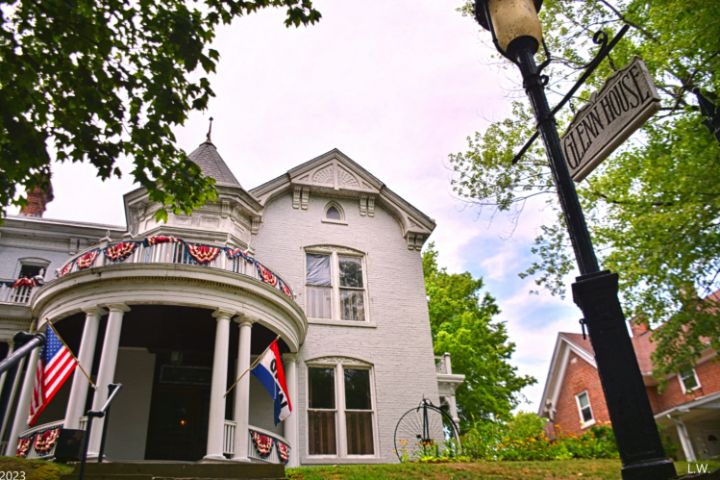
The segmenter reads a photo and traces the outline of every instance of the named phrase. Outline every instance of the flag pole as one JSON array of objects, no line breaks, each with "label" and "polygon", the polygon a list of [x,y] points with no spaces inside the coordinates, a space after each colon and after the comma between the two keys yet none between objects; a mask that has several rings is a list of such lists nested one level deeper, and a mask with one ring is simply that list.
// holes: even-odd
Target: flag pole
[{"label": "flag pole", "polygon": [[52,323],[48,319],[47,321],[48,327],[52,329],[56,336],[60,341],[67,349],[70,354],[76,362],[77,366],[80,370],[86,377],[93,389],[97,389],[96,385],[95,385],[90,376],[85,370],[80,363],[78,358],[74,354],[71,349],[64,340]]},{"label": "flag pole", "polygon": [[232,389],[236,387],[245,374],[253,369],[259,362],[270,347],[274,343],[281,337],[278,334],[275,339],[265,348],[261,354],[257,356],[257,357],[249,367],[239,375],[235,381],[228,389],[223,396],[226,397],[230,393]]}]

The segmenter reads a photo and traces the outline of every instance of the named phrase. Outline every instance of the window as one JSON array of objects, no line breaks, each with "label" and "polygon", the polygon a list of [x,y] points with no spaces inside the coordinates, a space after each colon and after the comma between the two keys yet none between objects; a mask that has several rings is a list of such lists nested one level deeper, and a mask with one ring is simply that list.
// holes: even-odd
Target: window
[{"label": "window", "polygon": [[591,406],[590,405],[589,397],[587,392],[583,392],[575,396],[577,403],[582,427],[588,426],[594,423],[594,419]]},{"label": "window", "polygon": [[334,319],[354,321],[366,321],[363,257],[354,252],[337,249],[306,253],[306,287],[307,295],[306,312],[308,317],[318,319]]},{"label": "window", "polygon": [[330,223],[337,223],[346,224],[344,212],[342,207],[338,204],[334,202],[329,202],[325,207],[325,215],[323,221]]},{"label": "window", "polygon": [[308,418],[308,454],[313,455],[322,455],[341,456],[374,455],[374,416],[371,381],[371,370],[368,366],[341,361],[333,365],[309,366],[308,371],[308,387],[309,395]]},{"label": "window", "polygon": [[679,374],[679,378],[681,386],[683,393],[687,393],[696,389],[700,388],[699,380],[693,367],[681,371]]},{"label": "window", "polygon": [[21,258],[19,261],[19,272],[17,278],[32,278],[39,275],[44,277],[48,266],[50,262],[40,258]]}]

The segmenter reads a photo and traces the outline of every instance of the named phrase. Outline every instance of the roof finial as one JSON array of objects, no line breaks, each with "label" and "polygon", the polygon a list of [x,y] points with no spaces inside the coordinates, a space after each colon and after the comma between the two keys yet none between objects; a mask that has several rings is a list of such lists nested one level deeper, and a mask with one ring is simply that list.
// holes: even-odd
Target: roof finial
[{"label": "roof finial", "polygon": [[211,143],[212,143],[211,136],[212,129],[213,117],[210,117],[209,120],[209,126],[208,131],[206,137],[206,142]]}]

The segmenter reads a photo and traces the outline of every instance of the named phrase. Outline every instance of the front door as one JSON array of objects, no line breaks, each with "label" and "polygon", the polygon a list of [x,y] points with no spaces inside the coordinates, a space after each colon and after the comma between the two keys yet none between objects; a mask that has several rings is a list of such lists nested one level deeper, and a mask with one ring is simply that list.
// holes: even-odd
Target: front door
[{"label": "front door", "polygon": [[158,362],[153,389],[145,458],[149,460],[165,460],[196,461],[202,459],[206,453],[211,371],[210,367],[198,366],[176,365],[169,362]]}]

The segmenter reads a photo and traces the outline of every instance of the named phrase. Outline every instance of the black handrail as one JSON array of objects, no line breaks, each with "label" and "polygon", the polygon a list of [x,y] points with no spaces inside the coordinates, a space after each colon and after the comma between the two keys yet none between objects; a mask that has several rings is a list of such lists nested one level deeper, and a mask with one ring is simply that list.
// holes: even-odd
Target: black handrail
[{"label": "black handrail", "polygon": [[104,417],[103,430],[101,440],[100,450],[98,453],[98,463],[102,463],[102,459],[104,455],[105,441],[109,416],[109,410],[112,402],[122,387],[122,384],[108,384],[108,397],[105,403],[99,410],[95,411],[91,410],[86,413],[87,419],[87,425],[84,436],[83,449],[79,470],[78,480],[83,480],[86,461],[89,444],[90,435],[94,418],[100,418]]},{"label": "black handrail", "polygon": [[45,345],[46,341],[46,337],[45,333],[34,333],[20,332],[14,336],[14,341],[16,348],[9,356],[0,362],[0,375],[17,364],[22,359],[28,355],[37,347]]}]

